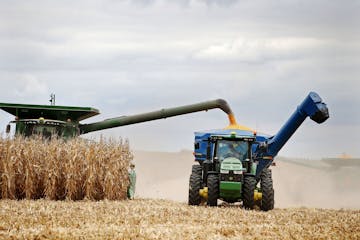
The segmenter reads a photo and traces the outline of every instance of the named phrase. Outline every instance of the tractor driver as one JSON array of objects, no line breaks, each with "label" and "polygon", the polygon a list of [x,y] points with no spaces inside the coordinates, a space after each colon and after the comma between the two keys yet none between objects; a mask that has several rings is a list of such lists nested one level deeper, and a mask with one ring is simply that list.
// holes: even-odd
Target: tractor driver
[{"label": "tractor driver", "polygon": [[235,157],[233,158],[242,159],[240,158],[241,156],[241,155],[239,151],[237,150],[238,144],[236,142],[232,142],[227,146],[229,146],[228,149],[228,153],[226,155],[230,157]]},{"label": "tractor driver", "polygon": [[220,160],[222,160],[226,158],[233,157],[238,159],[243,160],[246,158],[247,154],[247,148],[246,143],[242,142],[237,142],[233,141],[231,142],[225,142],[220,144],[220,149],[219,154]]}]

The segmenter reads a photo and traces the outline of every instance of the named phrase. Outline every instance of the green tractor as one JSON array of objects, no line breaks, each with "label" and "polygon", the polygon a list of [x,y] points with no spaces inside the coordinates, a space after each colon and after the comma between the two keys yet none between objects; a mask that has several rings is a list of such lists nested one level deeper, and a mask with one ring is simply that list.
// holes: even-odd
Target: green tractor
[{"label": "green tractor", "polygon": [[197,132],[195,138],[195,156],[197,161],[201,163],[193,165],[189,185],[189,205],[198,205],[202,202],[206,202],[210,206],[218,206],[218,198],[228,203],[243,202],[243,206],[248,209],[253,209],[256,204],[263,210],[271,210],[274,206],[274,193],[270,169],[264,169],[258,180],[262,186],[257,187],[257,181],[256,174],[257,166],[252,149],[256,144],[256,134],[252,131],[236,129],[224,129],[222,130],[216,130],[209,132]]},{"label": "green tractor", "polygon": [[274,193],[271,169],[269,169],[273,162],[274,158],[291,136],[308,116],[317,123],[323,123],[329,116],[327,106],[315,92],[310,93],[292,115],[276,135],[272,136],[264,134],[258,134],[249,128],[237,125],[231,125],[225,129],[202,132],[195,132],[195,145],[194,147],[195,161],[199,163],[192,166],[192,172],[190,176],[188,201],[189,205],[198,205],[205,203],[210,206],[217,206],[219,199],[229,203],[242,202],[244,207],[251,210],[257,206],[262,210],[267,211],[274,208]]}]

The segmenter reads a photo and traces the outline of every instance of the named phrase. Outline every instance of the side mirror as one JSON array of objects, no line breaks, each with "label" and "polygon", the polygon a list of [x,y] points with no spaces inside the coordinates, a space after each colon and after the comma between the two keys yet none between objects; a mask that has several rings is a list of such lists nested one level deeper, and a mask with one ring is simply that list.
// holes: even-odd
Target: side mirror
[{"label": "side mirror", "polygon": [[267,142],[260,142],[258,146],[259,150],[264,152],[267,151],[268,146]]},{"label": "side mirror", "polygon": [[11,129],[11,125],[9,123],[6,127],[6,133],[9,134]]},{"label": "side mirror", "polygon": [[211,158],[211,151],[210,142],[207,147],[207,159],[210,160]]}]

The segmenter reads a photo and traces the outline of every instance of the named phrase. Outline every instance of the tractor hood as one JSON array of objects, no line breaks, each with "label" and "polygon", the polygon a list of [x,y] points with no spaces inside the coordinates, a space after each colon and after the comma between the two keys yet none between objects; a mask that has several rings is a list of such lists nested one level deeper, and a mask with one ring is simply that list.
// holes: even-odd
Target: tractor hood
[{"label": "tractor hood", "polygon": [[221,172],[228,171],[242,171],[243,169],[243,167],[241,161],[239,159],[232,157],[230,157],[225,159],[221,162],[221,166],[220,168]]}]

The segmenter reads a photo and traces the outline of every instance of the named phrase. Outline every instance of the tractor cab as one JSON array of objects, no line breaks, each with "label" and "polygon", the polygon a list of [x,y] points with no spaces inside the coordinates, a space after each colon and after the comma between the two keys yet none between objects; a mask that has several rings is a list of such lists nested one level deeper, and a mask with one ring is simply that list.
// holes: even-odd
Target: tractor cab
[{"label": "tractor cab", "polygon": [[214,152],[211,161],[214,165],[215,170],[219,172],[220,169],[220,174],[229,174],[227,173],[236,174],[241,174],[244,172],[251,172],[251,168],[252,150],[251,152],[253,142],[255,141],[255,137],[251,136],[237,136],[235,132],[231,132],[230,137],[222,135],[212,136],[211,141],[214,146]]},{"label": "tractor cab", "polygon": [[248,131],[229,129],[224,130],[215,130],[211,133],[195,133],[195,152],[194,152],[196,159],[194,160],[202,164],[206,159],[214,163],[218,162],[221,163],[228,158],[233,158],[237,159],[241,162],[247,162],[252,156],[252,146],[255,141],[256,137],[253,132]]}]

